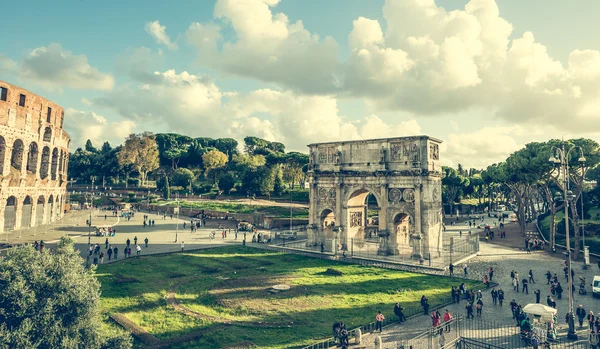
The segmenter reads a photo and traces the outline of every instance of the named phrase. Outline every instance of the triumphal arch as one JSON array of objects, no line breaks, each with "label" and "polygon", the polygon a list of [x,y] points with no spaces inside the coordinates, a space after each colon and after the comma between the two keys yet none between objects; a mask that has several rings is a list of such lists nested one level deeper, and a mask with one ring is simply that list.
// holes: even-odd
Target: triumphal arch
[{"label": "triumphal arch", "polygon": [[[378,247],[378,254],[391,255],[409,255],[416,258],[427,256],[434,258],[439,256],[442,251],[442,213],[441,190],[442,169],[439,150],[440,140],[426,136],[407,137],[309,144],[309,168],[310,204],[307,246],[321,246],[326,250],[347,249],[356,242],[371,238]],[[375,199],[366,200],[370,193]],[[375,234],[371,228],[376,225]]]}]

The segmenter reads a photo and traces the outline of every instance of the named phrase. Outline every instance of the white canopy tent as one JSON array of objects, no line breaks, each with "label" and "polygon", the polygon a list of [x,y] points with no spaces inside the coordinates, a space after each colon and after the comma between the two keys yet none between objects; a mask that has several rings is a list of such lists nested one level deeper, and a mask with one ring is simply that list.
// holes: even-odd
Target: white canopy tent
[{"label": "white canopy tent", "polygon": [[537,318],[544,322],[552,320],[553,316],[557,314],[557,310],[551,307],[541,304],[534,303],[526,305],[523,309],[523,313],[524,312],[532,317]]}]

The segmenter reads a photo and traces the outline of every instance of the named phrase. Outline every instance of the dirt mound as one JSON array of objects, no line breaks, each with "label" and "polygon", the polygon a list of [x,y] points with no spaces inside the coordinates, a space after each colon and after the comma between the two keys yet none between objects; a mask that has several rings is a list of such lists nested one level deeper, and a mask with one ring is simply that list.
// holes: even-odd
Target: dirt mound
[{"label": "dirt mound", "polygon": [[127,277],[120,274],[115,274],[114,276],[116,279],[117,283],[123,284],[126,283],[139,283],[140,281],[138,279],[130,277]]},{"label": "dirt mound", "polygon": [[336,276],[342,276],[343,274],[344,273],[340,271],[332,268],[327,268],[326,271],[322,272],[321,275]]},{"label": "dirt mound", "polygon": [[228,346],[222,348],[224,349],[246,349],[257,348],[257,346],[253,343],[249,341],[244,341],[242,342],[238,343]]}]

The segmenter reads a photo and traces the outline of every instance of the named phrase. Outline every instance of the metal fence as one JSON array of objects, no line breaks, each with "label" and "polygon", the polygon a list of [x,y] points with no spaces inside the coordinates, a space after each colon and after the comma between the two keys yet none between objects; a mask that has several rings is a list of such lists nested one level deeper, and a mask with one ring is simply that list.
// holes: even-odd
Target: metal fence
[{"label": "metal fence", "polygon": [[[338,254],[347,258],[372,260],[387,263],[391,263],[433,268],[443,270],[447,268],[451,263],[455,263],[463,259],[477,254],[479,250],[479,234],[466,235],[462,237],[445,237],[443,241],[443,246],[439,254],[426,254],[422,260],[417,259],[412,256],[409,251],[412,251],[412,247],[408,245],[399,245],[400,255],[387,255],[381,247],[385,245],[385,241],[379,240],[359,240],[351,239],[348,250],[346,251],[338,251]],[[275,244],[279,248],[293,249],[306,252],[317,253],[333,256],[337,254],[330,252],[321,252],[320,246],[306,246],[306,240],[298,240]]]},{"label": "metal fence", "polygon": [[[492,349],[507,348],[526,348],[532,346],[528,340],[521,338],[519,327],[512,324],[502,324],[491,321],[478,318],[472,319],[467,319],[463,316],[459,316],[448,323],[444,323],[436,329],[431,328],[407,340],[399,340],[395,342],[386,342],[384,347],[389,348],[436,349],[448,348],[451,346],[457,348],[488,348]],[[543,347],[573,349],[586,348],[586,343],[585,339],[575,342],[569,341],[561,339],[556,341],[549,341],[541,340],[539,345],[542,349]],[[448,328],[450,331],[441,331]]]}]

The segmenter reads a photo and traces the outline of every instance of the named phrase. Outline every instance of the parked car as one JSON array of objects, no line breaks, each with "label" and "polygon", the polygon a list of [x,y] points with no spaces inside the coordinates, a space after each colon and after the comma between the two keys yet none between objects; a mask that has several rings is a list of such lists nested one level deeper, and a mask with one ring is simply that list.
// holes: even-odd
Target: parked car
[{"label": "parked car", "polygon": [[276,235],[276,238],[284,239],[293,240],[297,239],[297,232],[295,231],[283,231],[279,232],[276,232],[275,237]]}]

